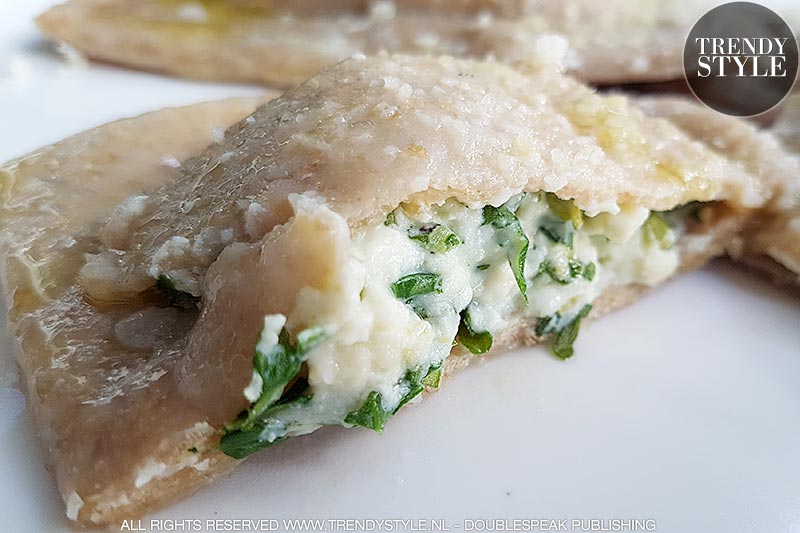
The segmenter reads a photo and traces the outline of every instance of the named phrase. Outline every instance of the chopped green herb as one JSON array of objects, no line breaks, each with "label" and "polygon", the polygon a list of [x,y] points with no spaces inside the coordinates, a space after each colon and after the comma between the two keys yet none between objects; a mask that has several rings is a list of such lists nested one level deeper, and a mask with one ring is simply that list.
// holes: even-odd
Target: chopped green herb
[{"label": "chopped green herb", "polygon": [[381,394],[376,391],[372,391],[368,396],[363,405],[357,410],[350,412],[343,421],[348,424],[360,426],[370,429],[377,432],[382,432],[386,422],[391,415],[384,407]]},{"label": "chopped green herb", "polygon": [[397,385],[405,392],[397,406],[389,412],[384,405],[381,394],[376,391],[372,391],[360,408],[349,413],[344,420],[345,423],[364,427],[378,432],[382,431],[387,420],[405,405],[424,391],[425,387],[438,387],[441,376],[441,362],[430,366],[423,375],[423,368],[409,369]]},{"label": "chopped green herb", "polygon": [[278,343],[265,353],[258,349],[265,331],[261,331],[253,360],[254,372],[261,380],[261,391],[259,397],[245,415],[226,428],[228,431],[252,426],[260,421],[266,411],[282,397],[287,386],[299,373],[308,352],[321,342],[325,336],[325,331],[321,328],[310,328],[298,333],[296,344],[292,344],[288,330],[284,327],[279,334]]},{"label": "chopped green herb", "polygon": [[661,215],[655,212],[651,212],[651,214],[642,226],[642,230],[646,239],[658,244],[663,249],[667,249],[671,247],[673,243],[670,237],[670,227]]},{"label": "chopped green herb", "polygon": [[161,274],[157,279],[155,287],[166,297],[170,305],[174,307],[178,307],[185,310],[196,309],[201,299],[187,292],[176,289],[174,283],[168,276]]},{"label": "chopped green herb", "polygon": [[425,387],[438,388],[440,384],[441,380],[442,373],[441,366],[440,362],[439,364],[431,366],[428,372],[421,382]]},{"label": "chopped green herb", "polygon": [[477,270],[482,271],[486,270],[486,269],[490,268],[490,265],[488,264],[481,264],[476,267]]},{"label": "chopped green herb", "polygon": [[392,413],[393,415],[403,406],[423,392],[426,386],[435,388],[439,386],[441,375],[441,362],[430,366],[424,374],[421,367],[414,369],[409,369],[404,376],[398,383],[398,386],[407,391],[401,399],[399,403]]},{"label": "chopped green herb", "polygon": [[266,353],[262,352],[257,349],[254,358],[254,369],[260,376],[263,381],[261,395],[251,409],[250,418],[256,418],[280,398],[289,382],[299,373],[307,351],[322,338],[324,332],[316,329],[309,332],[305,331],[298,336],[296,345],[291,344],[288,330],[284,327],[279,336],[279,343]]},{"label": "chopped green herb", "polygon": [[557,333],[552,345],[552,349],[556,356],[562,359],[568,359],[574,355],[574,350],[573,346],[578,335],[581,321],[588,315],[592,308],[592,305],[586,305],[581,309],[576,317],[560,331]]},{"label": "chopped green herb", "polygon": [[499,207],[487,206],[483,208],[483,224],[490,224],[495,230],[495,238],[500,246],[507,249],[509,263],[520,291],[526,303],[528,302],[527,293],[527,284],[525,276],[525,263],[530,242],[517,217],[511,210],[504,206]]},{"label": "chopped green herb", "polygon": [[537,325],[536,330],[536,335],[540,337],[550,333],[556,333],[552,343],[552,350],[555,355],[562,359],[567,359],[573,356],[574,352],[573,346],[578,334],[581,321],[588,315],[593,306],[587,303],[570,322],[564,325],[561,324],[561,315],[557,313],[551,316],[542,318]]},{"label": "chopped green herb", "polygon": [[389,226],[396,225],[397,223],[397,210],[394,210],[388,214],[385,219],[384,224],[385,226]]},{"label": "chopped green herb", "polygon": [[193,448],[189,448],[188,451],[190,453],[198,453],[198,448],[196,447],[191,447]]},{"label": "chopped green herb", "polygon": [[574,275],[582,277],[588,281],[593,281],[595,277],[596,273],[596,265],[591,262],[587,263],[578,263],[582,270],[574,272]]},{"label": "chopped green herb", "polygon": [[287,437],[283,437],[270,441],[262,438],[261,436],[266,427],[263,425],[258,425],[246,431],[239,430],[227,433],[221,438],[219,446],[220,450],[227,455],[236,459],[243,459],[251,454],[283,441]]},{"label": "chopped green herb", "polygon": [[423,272],[403,276],[399,280],[392,284],[391,289],[396,298],[407,301],[416,296],[431,293],[442,293],[442,280],[439,274]]},{"label": "chopped green herb", "polygon": [[591,262],[587,263],[582,263],[573,259],[569,259],[569,269],[570,275],[573,279],[582,278],[591,281],[594,279],[596,272],[596,268],[595,264]]},{"label": "chopped green herb", "polygon": [[423,248],[433,253],[444,253],[458,246],[462,243],[461,239],[457,235],[444,225],[434,223],[408,229],[408,234],[411,239],[419,242]]},{"label": "chopped green herb", "polygon": [[474,331],[472,327],[470,314],[467,308],[461,312],[461,320],[456,338],[457,341],[474,355],[480,355],[486,353],[491,349],[493,342],[493,337],[491,333],[487,331],[479,332]]},{"label": "chopped green herb", "polygon": [[425,386],[421,384],[423,377],[421,368],[408,370],[398,384],[402,389],[407,391],[401,399],[396,408],[394,409],[393,414],[397,412],[402,407],[407,403],[423,392]]},{"label": "chopped green herb", "polygon": [[539,273],[548,275],[554,281],[560,284],[565,285],[569,284],[580,278],[590,281],[594,279],[596,272],[596,267],[594,263],[582,263],[571,258],[568,263],[568,272],[561,272],[553,263],[548,260],[544,260],[539,267]]},{"label": "chopped green herb", "polygon": [[574,229],[580,229],[583,224],[583,216],[579,208],[577,208],[572,200],[562,200],[552,193],[547,193],[546,198],[548,205],[553,213],[564,222],[571,222]]},{"label": "chopped green herb", "polygon": [[550,260],[545,260],[540,263],[539,268],[539,273],[544,274],[551,278],[554,281],[560,284],[567,284],[571,283],[574,279],[560,275],[557,268]]},{"label": "chopped green herb", "polygon": [[537,337],[541,337],[547,334],[551,333],[555,331],[561,314],[557,313],[556,314],[545,317],[540,318],[535,329],[535,333]]},{"label": "chopped green herb", "polygon": [[219,448],[223,453],[237,459],[241,459],[255,452],[269,447],[286,439],[285,434],[288,429],[287,424],[280,420],[281,415],[285,415],[286,411],[300,407],[309,403],[313,397],[307,395],[288,401],[282,400],[264,411],[256,422],[250,425],[233,429],[229,426],[220,441]]},{"label": "chopped green herb", "polygon": [[548,238],[554,242],[562,244],[572,249],[574,240],[574,228],[572,222],[565,222],[557,218],[550,216],[545,216],[540,224],[540,229]]}]

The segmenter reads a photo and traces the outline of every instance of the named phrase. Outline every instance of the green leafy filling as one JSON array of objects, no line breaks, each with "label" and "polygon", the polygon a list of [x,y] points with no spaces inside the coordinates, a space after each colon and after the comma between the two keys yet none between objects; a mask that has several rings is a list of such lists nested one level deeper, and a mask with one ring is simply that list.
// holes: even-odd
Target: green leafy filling
[{"label": "green leafy filling", "polygon": [[359,409],[351,412],[345,417],[344,422],[348,424],[360,426],[379,432],[383,430],[386,422],[392,415],[384,406],[381,394],[376,391],[372,391]]},{"label": "green leafy filling", "polygon": [[438,364],[431,367],[426,375],[422,378],[421,383],[426,387],[433,388],[437,388],[440,386],[442,374],[441,363]]},{"label": "green leafy filling", "polygon": [[432,293],[442,293],[442,280],[439,274],[423,272],[406,275],[402,277],[392,284],[391,288],[393,295],[399,299],[408,301],[416,296]]},{"label": "green leafy filling", "polygon": [[425,249],[433,253],[444,253],[458,246],[462,243],[461,239],[455,233],[445,226],[437,223],[429,223],[417,227],[413,227],[408,230],[408,234],[411,239],[417,241]]},{"label": "green leafy filling", "polygon": [[431,366],[424,373],[422,367],[408,370],[402,379],[398,382],[398,386],[403,390],[407,391],[403,396],[397,406],[392,413],[393,414],[410,401],[423,392],[426,387],[438,388],[441,376],[441,362]]},{"label": "green leafy filling", "polygon": [[497,207],[485,206],[483,210],[483,224],[492,226],[495,230],[495,238],[499,245],[507,250],[508,260],[518,286],[526,303],[528,302],[527,291],[527,284],[525,276],[525,265],[529,244],[529,240],[523,229],[517,216],[507,207],[503,206]]},{"label": "green leafy filling", "polygon": [[583,224],[583,215],[579,208],[570,200],[563,200],[557,197],[554,193],[546,193],[546,200],[551,211],[560,219],[565,222],[571,222],[574,229],[580,229]]},{"label": "green leafy filling", "polygon": [[[287,439],[284,435],[288,429],[287,424],[280,419],[289,411],[308,404],[313,396],[306,395],[290,400],[282,400],[264,411],[258,420],[248,426],[233,430],[226,428],[226,432],[221,439],[219,447],[226,455],[239,459],[283,441]],[[280,435],[275,438],[270,438],[269,433]]]},{"label": "green leafy filling", "polygon": [[[247,411],[231,424],[226,427],[226,432],[220,443],[220,449],[225,453],[234,457],[241,458],[244,449],[260,449],[273,443],[262,438],[262,434],[274,420],[276,411],[284,409],[292,403],[309,401],[310,397],[301,395],[300,388],[305,389],[304,380],[298,378],[303,364],[309,351],[319,344],[325,338],[325,331],[321,328],[310,328],[298,333],[296,343],[292,343],[288,330],[284,327],[279,334],[278,343],[265,353],[258,348],[266,331],[261,332],[253,360],[254,373],[258,375],[262,383],[259,397]],[[294,380],[296,384],[287,391],[287,386]]]},{"label": "green leafy filling", "polygon": [[562,316],[558,313],[541,319],[537,325],[536,330],[536,336],[541,336],[554,333],[551,349],[555,355],[562,359],[568,359],[574,355],[574,350],[573,346],[578,335],[581,321],[588,315],[592,308],[592,304],[586,304],[571,321],[566,324],[562,325]]},{"label": "green leafy filling", "polygon": [[575,231],[583,226],[583,215],[579,208],[570,200],[563,200],[551,193],[546,193],[545,198],[553,216],[545,216],[540,223],[540,229],[548,238],[554,242],[562,244],[572,249],[574,242],[574,235]]},{"label": "green leafy filling", "polygon": [[674,245],[670,231],[670,226],[660,214],[656,212],[652,212],[641,228],[645,237],[649,241],[657,244],[662,249],[667,249]]},{"label": "green leafy filling", "polygon": [[441,379],[441,362],[429,367],[424,374],[421,367],[408,370],[398,383],[398,387],[405,392],[397,406],[392,410],[387,409],[379,392],[375,391],[370,392],[363,404],[358,409],[351,412],[345,417],[344,422],[351,425],[364,427],[377,432],[382,432],[388,419],[395,414],[405,405],[423,392],[426,386],[434,388],[438,387]]},{"label": "green leafy filling", "polygon": [[[254,371],[262,380],[260,396],[252,406],[228,427],[220,443],[220,449],[230,456],[241,458],[285,439],[286,432],[292,425],[292,414],[310,401],[307,381],[299,375],[308,352],[324,338],[324,331],[318,328],[302,331],[293,345],[288,332],[284,327],[279,336],[279,342],[267,354],[257,350],[254,359]],[[441,362],[426,368],[409,369],[398,382],[402,397],[395,409],[388,409],[379,391],[371,391],[359,408],[348,413],[343,421],[346,425],[361,426],[380,432],[389,418],[429,387],[438,387],[441,379]],[[483,225],[492,225],[496,242],[505,250],[518,287],[527,303],[527,284],[525,276],[525,263],[530,242],[515,212],[518,202],[509,202],[500,207],[486,206],[483,210]],[[575,230],[583,225],[583,213],[572,203],[547,194],[546,199],[552,215],[545,216],[539,228],[551,241],[573,247]],[[537,336],[554,334],[552,349],[556,356],[566,359],[572,356],[581,321],[589,314],[592,306],[587,304],[566,324],[559,314],[541,319],[536,329]],[[441,275],[429,272],[416,272],[402,277],[390,286],[394,296],[408,304],[424,319],[424,311],[414,302],[417,296],[443,292]],[[442,224],[430,223],[408,229],[409,237],[431,253],[444,253],[463,243],[459,236]],[[550,261],[544,261],[538,270],[560,284],[568,284],[579,278],[592,281],[597,273],[595,264],[570,259],[566,267],[556,268]],[[484,354],[492,348],[493,338],[489,331],[474,331],[468,309],[463,309],[455,342],[460,343],[473,354]],[[659,243],[667,237],[669,228],[657,214],[645,223],[647,235]],[[156,286],[172,301],[184,302],[187,295],[192,305],[198,304],[192,296],[176,290],[169,279],[162,276]],[[395,210],[386,217],[385,225],[397,225],[397,214]],[[480,264],[476,268],[481,271],[489,268],[490,264]]]},{"label": "green leafy filling", "polygon": [[163,294],[168,301],[170,306],[177,307],[187,310],[197,309],[200,301],[200,297],[191,294],[187,292],[176,289],[174,283],[168,276],[161,274],[157,279],[155,288]]},{"label": "green leafy filling", "polygon": [[416,301],[416,297],[427,294],[442,292],[442,280],[439,274],[423,272],[403,276],[399,280],[392,284],[391,289],[395,297],[402,300],[411,307],[420,318],[424,319],[428,318],[426,309]]},{"label": "green leafy filling", "polygon": [[481,355],[487,352],[491,349],[493,342],[493,336],[489,331],[477,332],[473,329],[470,315],[468,309],[464,309],[461,313],[461,320],[456,338],[456,341],[468,350],[475,355]]},{"label": "green leafy filling", "polygon": [[565,222],[558,218],[551,216],[545,216],[540,222],[540,229],[552,242],[563,244],[572,250],[574,243],[574,227],[572,222]]},{"label": "green leafy filling", "polygon": [[284,441],[287,437],[281,437],[271,441],[266,440],[261,437],[262,432],[265,430],[265,426],[260,425],[255,427],[250,431],[238,431],[230,433],[226,433],[221,439],[219,447],[222,452],[231,457],[241,460],[254,453],[267,448]]},{"label": "green leafy filling", "polygon": [[539,273],[547,275],[554,281],[562,285],[567,285],[581,278],[591,282],[596,274],[596,266],[593,262],[583,263],[573,259],[568,260],[568,267],[566,271],[558,268],[553,263],[548,260],[544,260],[539,267]]}]

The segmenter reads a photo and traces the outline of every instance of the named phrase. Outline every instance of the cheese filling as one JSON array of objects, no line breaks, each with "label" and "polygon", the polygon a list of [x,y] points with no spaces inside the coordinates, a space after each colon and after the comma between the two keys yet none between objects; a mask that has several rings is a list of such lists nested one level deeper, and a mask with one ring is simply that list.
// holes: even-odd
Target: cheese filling
[{"label": "cheese filling", "polygon": [[[388,215],[385,221],[350,230],[342,218],[331,244],[342,248],[329,289],[301,291],[293,316],[267,315],[256,350],[253,380],[244,393],[253,406],[228,427],[220,443],[223,452],[239,458],[287,437],[308,433],[324,425],[364,426],[380,432],[389,417],[428,387],[438,387],[443,361],[452,353],[479,355],[489,350],[494,340],[521,321],[538,322],[537,334],[554,336],[553,351],[563,358],[570,357],[580,321],[588,313],[594,300],[607,288],[635,283],[653,286],[673,274],[679,263],[675,231],[659,215],[638,207],[623,208],[618,215],[603,214],[588,219],[571,203],[545,193],[521,193],[499,207],[470,208],[454,200],[433,206],[403,205]],[[324,210],[328,217],[341,217],[310,196],[293,196],[296,218]]]}]

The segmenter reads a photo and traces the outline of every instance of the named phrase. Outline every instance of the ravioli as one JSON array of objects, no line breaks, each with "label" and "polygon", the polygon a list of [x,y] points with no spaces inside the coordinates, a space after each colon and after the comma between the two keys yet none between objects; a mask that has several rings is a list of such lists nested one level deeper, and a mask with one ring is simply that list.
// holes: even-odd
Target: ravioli
[{"label": "ravioli", "polygon": [[[649,118],[623,96],[602,96],[563,75],[543,57],[525,67],[443,58],[383,56],[346,60],[254,110],[203,151],[212,124],[230,123],[257,106],[251,99],[162,112],[102,127],[6,165],[2,170],[3,278],[22,368],[43,439],[50,449],[69,518],[83,525],[103,525],[138,516],[229,469],[248,454],[327,425],[381,429],[388,419],[461,366],[511,346],[551,339],[554,354],[568,359],[581,322],[626,303],[676,274],[720,254],[769,197],[769,187],[743,167],[726,160],[663,119]],[[95,197],[90,207],[79,201],[89,190]]]},{"label": "ravioli", "polygon": [[569,42],[568,67],[580,79],[597,84],[662,81],[682,78],[682,47],[691,25],[712,3],[702,0],[688,2],[648,0],[573,0],[562,2],[543,0],[341,0],[337,1],[237,0],[74,0],[45,12],[36,22],[49,37],[67,43],[93,58],[138,68],[207,79],[236,80],[284,86],[299,83],[325,67],[356,54],[384,52],[496,59],[507,62],[525,61],[536,56],[541,35],[560,35]]}]

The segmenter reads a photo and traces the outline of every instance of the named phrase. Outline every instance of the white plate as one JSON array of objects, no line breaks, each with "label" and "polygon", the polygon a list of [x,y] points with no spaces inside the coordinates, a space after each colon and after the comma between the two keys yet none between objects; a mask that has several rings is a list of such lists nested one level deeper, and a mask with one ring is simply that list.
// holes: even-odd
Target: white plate
[{"label": "white plate", "polygon": [[[463,372],[440,392],[399,414],[380,436],[364,430],[326,429],[306,438],[297,438],[250,459],[232,475],[145,520],[205,519],[442,519],[453,532],[468,528],[472,519],[561,519],[606,519],[651,519],[661,532],[800,532],[800,299],[724,263],[679,279],[631,307],[583,328],[574,360],[559,362],[543,349],[518,350]],[[187,82],[99,66],[70,67],[44,49],[28,19],[48,1],[0,4],[0,118],[0,161],[104,121],[160,107],[237,94],[257,93],[257,88]],[[4,361],[0,383],[0,531],[65,531],[63,508],[19,392],[9,377],[8,341],[0,338]]]}]

